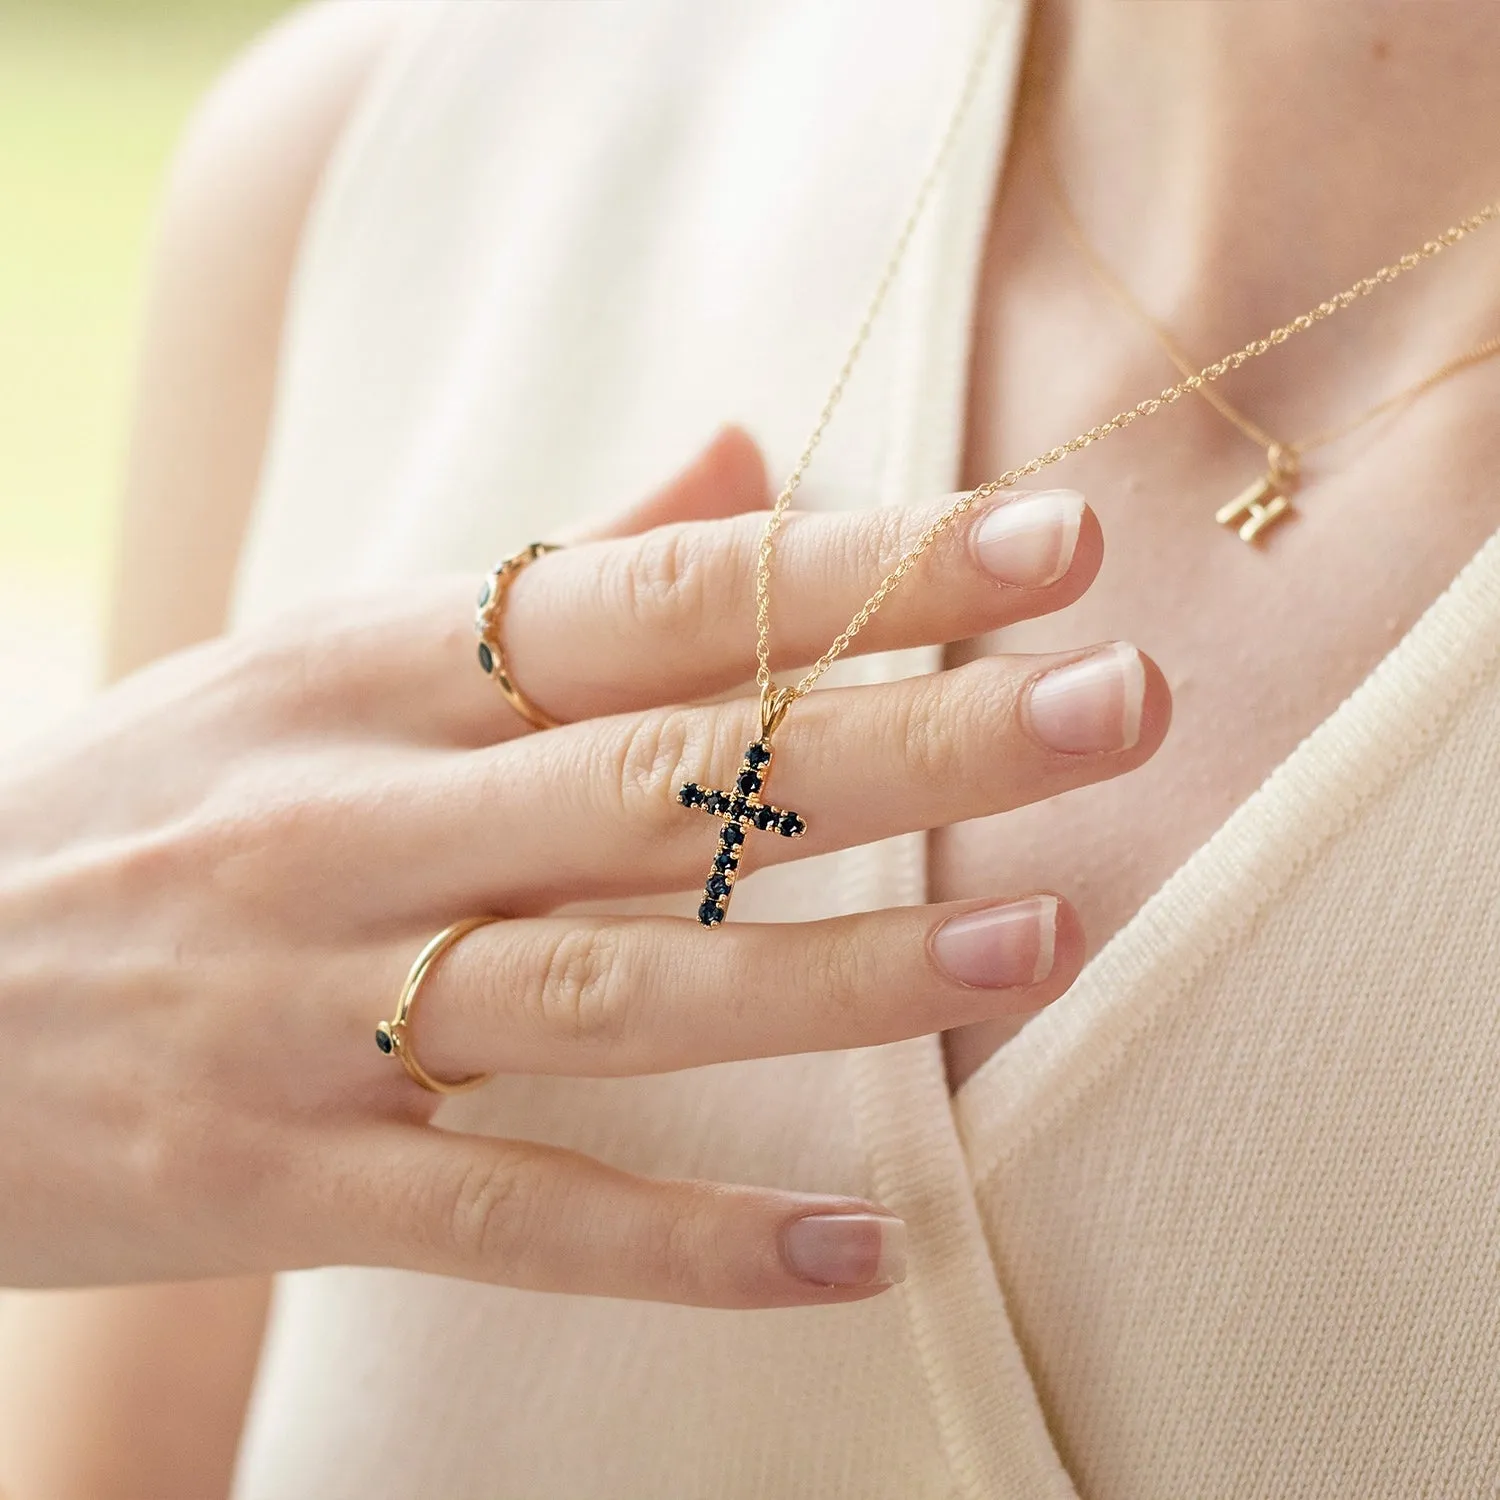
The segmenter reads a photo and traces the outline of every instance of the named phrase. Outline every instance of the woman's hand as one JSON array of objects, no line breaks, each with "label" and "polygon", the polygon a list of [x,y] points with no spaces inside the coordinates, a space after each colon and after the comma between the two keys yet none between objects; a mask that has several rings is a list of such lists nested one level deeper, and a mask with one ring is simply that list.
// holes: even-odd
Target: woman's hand
[{"label": "woman's hand", "polygon": [[[900,1274],[900,1224],[861,1199],[635,1177],[564,1150],[433,1129],[434,1097],[374,1046],[413,956],[440,927],[475,914],[505,917],[466,936],[433,970],[413,1019],[413,1051],[430,1073],[637,1074],[738,1058],[875,1044],[1042,1006],[1064,991],[1081,965],[1083,939],[1069,906],[1049,893],[884,911],[798,925],[553,915],[566,902],[700,888],[716,846],[717,822],[677,803],[682,783],[725,784],[758,726],[755,700],[692,706],[745,680],[753,641],[753,563],[763,517],[755,512],[584,543],[537,561],[516,580],[503,628],[509,661],[523,687],[566,727],[530,732],[474,664],[469,578],[404,586],[173,657],[103,696],[81,724],[0,775],[0,1190],[0,1283],[37,1286],[186,1278],[330,1263],[392,1264],[506,1284],[724,1306],[792,1305],[866,1296]],[[786,720],[767,797],[806,815],[805,838],[750,834],[747,868],[994,813],[1128,770],[1153,753],[1170,717],[1166,683],[1131,647],[1108,646],[1048,657],[994,657],[926,678],[813,693]],[[857,641],[866,650],[959,639],[1068,604],[1088,586],[1102,553],[1096,520],[1064,495],[1006,501],[956,526]],[[815,658],[937,507],[790,519],[775,556],[775,654],[784,668]],[[724,454],[688,472],[641,516],[711,510]]]}]

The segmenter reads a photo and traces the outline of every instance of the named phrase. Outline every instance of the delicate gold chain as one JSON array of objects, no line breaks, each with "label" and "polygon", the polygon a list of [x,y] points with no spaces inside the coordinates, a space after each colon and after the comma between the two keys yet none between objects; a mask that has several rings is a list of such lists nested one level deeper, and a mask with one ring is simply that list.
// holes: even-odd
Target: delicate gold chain
[{"label": "delicate gold chain", "polygon": [[1386,412],[1406,405],[1430,389],[1464,370],[1500,355],[1500,336],[1493,336],[1440,366],[1424,378],[1378,403],[1351,421],[1318,431],[1309,436],[1288,445],[1290,451],[1298,455],[1326,445],[1349,434]]},{"label": "delicate gold chain", "polygon": [[[1295,442],[1284,442],[1272,436],[1211,386],[1202,386],[1197,393],[1251,441],[1267,451],[1278,450],[1296,457],[1345,437],[1386,412],[1405,405],[1452,376],[1500,354],[1500,335],[1483,341],[1407,387],[1386,398],[1346,422],[1321,429]],[[1066,191],[1052,155],[1043,146],[1039,166],[1065,234],[1103,286],[1128,313],[1149,330],[1176,367],[1185,375],[1196,373],[1197,365],[1164,324],[1154,317],[1107,262],[1089,238]]]},{"label": "delicate gold chain", "polygon": [[804,448],[768,515],[756,560],[756,681],[761,691],[763,734],[772,732],[790,706],[807,693],[845,651],[894,590],[950,526],[982,500],[1171,405],[1192,391],[1205,391],[1209,384],[1421,265],[1500,216],[1500,200],[1492,202],[1406,254],[1297,317],[1154,395],[962,495],[930,524],[884,578],[819,659],[795,685],[777,690],[770,668],[770,574],[775,538],[883,305],[975,95],[1006,8],[996,5],[963,83],[958,101],[846,356]]},{"label": "delicate gold chain", "polygon": [[[756,581],[757,665],[756,679],[764,704],[773,690],[769,650],[770,570],[775,538],[790,502],[841,399],[848,380],[872,330],[977,92],[1008,7],[996,3],[962,83],[958,100],[888,260],[876,284],[859,327],[810,434],[767,519],[758,552]],[[801,684],[780,710],[808,691],[826,666]]]}]

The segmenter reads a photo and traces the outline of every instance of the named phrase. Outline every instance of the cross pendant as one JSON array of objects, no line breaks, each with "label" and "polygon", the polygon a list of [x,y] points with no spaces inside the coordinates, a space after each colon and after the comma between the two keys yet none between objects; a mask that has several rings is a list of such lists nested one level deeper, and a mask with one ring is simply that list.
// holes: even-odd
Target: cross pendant
[{"label": "cross pendant", "polygon": [[678,801],[686,808],[701,808],[722,821],[719,847],[705,885],[703,901],[698,910],[698,921],[707,928],[723,922],[737,875],[746,829],[777,833],[790,839],[804,835],[807,826],[799,814],[764,803],[760,794],[768,776],[773,753],[768,735],[747,746],[732,791],[706,789],[690,781],[679,790]]}]

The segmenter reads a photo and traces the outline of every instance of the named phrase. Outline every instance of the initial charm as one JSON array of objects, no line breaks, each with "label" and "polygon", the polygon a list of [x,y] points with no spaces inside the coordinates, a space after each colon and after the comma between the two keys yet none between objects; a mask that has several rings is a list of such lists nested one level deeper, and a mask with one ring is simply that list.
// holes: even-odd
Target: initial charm
[{"label": "initial charm", "polygon": [[1253,544],[1263,532],[1292,512],[1291,499],[1301,478],[1297,455],[1279,444],[1274,444],[1267,450],[1267,473],[1214,513],[1216,522],[1222,525],[1236,527],[1241,540]]},{"label": "initial charm", "polygon": [[690,781],[679,790],[678,801],[686,808],[701,808],[722,820],[719,847],[705,885],[703,901],[698,910],[698,921],[707,928],[723,922],[736,880],[746,829],[777,833],[790,839],[804,835],[807,826],[799,814],[762,802],[760,794],[767,778],[773,754],[768,736],[747,746],[732,792],[703,788]]}]

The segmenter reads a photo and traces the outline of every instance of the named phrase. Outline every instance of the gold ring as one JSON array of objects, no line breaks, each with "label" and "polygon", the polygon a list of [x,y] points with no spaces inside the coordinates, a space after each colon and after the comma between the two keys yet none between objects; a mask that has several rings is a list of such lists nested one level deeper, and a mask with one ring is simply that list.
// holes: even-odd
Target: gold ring
[{"label": "gold ring", "polygon": [[463,920],[444,929],[426,944],[411,967],[401,990],[394,1017],[388,1021],[381,1021],[376,1030],[376,1042],[383,1054],[396,1056],[412,1079],[426,1090],[444,1095],[466,1092],[487,1081],[490,1074],[477,1074],[454,1081],[440,1080],[428,1073],[415,1058],[408,1037],[411,1013],[425,979],[441,957],[463,937],[476,929],[497,922],[498,918],[480,917]]},{"label": "gold ring", "polygon": [[508,667],[501,640],[501,628],[508,592],[515,579],[524,568],[541,556],[560,549],[557,544],[535,542],[500,563],[489,573],[479,596],[475,627],[479,638],[478,659],[483,671],[493,679],[515,711],[536,729],[557,728],[560,723],[537,705],[518,687]]}]

